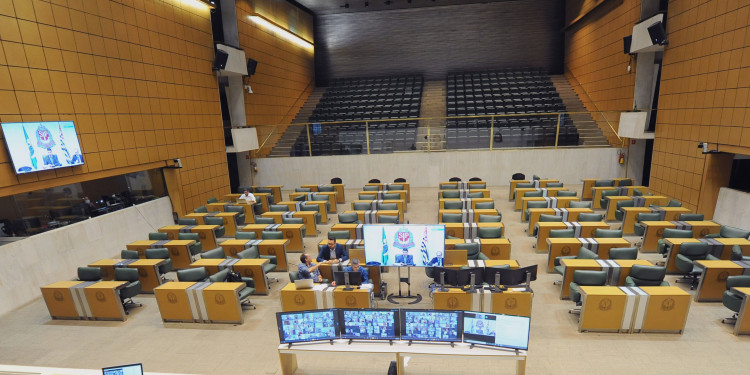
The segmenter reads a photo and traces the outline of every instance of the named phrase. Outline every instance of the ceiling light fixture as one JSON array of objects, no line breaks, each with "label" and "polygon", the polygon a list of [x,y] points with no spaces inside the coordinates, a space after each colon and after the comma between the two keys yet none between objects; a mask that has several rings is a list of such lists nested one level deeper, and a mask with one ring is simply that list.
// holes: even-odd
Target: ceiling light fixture
[{"label": "ceiling light fixture", "polygon": [[251,21],[272,32],[283,39],[284,39],[301,47],[310,49],[314,48],[314,44],[291,31],[286,28],[279,25],[256,12],[249,17]]}]

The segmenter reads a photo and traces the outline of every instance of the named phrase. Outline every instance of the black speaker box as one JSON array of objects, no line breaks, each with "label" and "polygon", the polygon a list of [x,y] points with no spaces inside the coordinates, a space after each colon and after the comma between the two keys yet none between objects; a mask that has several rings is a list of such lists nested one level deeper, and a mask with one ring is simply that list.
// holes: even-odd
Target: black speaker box
[{"label": "black speaker box", "polygon": [[658,22],[647,28],[651,40],[654,45],[661,45],[665,44],[666,40],[666,33],[661,22]]},{"label": "black speaker box", "polygon": [[229,54],[225,52],[217,49],[215,50],[214,69],[218,70],[222,70],[225,69]]},{"label": "black speaker box", "polygon": [[632,39],[632,35],[630,35],[623,38],[623,43],[624,51],[622,51],[626,54],[630,54],[630,51]]},{"label": "black speaker box", "polygon": [[255,74],[258,62],[255,60],[251,58],[249,58],[247,62],[247,67],[248,75],[253,75]]}]

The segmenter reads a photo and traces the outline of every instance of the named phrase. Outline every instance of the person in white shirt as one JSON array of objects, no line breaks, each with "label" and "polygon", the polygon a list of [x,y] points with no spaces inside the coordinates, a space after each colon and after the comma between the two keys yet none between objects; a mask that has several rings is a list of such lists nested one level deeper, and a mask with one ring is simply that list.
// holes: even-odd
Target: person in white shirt
[{"label": "person in white shirt", "polygon": [[240,200],[245,200],[248,204],[252,204],[256,203],[256,200],[253,194],[248,191],[250,190],[245,189],[243,194],[237,199]]}]

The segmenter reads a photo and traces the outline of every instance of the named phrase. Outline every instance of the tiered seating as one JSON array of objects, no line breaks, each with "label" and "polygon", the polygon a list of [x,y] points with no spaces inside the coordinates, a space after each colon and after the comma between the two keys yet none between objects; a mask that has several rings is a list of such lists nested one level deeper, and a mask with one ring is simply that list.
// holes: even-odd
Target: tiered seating
[{"label": "tiered seating", "polygon": [[[557,119],[557,115],[532,115],[537,113],[564,112],[566,109],[549,77],[542,70],[535,69],[457,73],[450,73],[447,82],[447,116],[479,116],[503,114],[519,114],[519,116],[495,118],[493,140],[495,147],[553,146],[555,142]],[[460,119],[448,120],[446,132],[447,148],[489,148],[491,120],[487,118]],[[579,138],[577,131],[569,117],[564,115],[559,137],[558,145],[577,145]]]},{"label": "tiered seating", "polygon": [[[419,117],[421,102],[423,80],[422,76],[396,76],[398,77],[353,78],[335,80],[323,96],[310,117],[310,122],[329,122],[392,119],[392,121],[369,122],[370,153],[381,153],[408,150],[414,147],[416,133],[417,121],[412,119]],[[300,134],[291,152],[291,156],[308,156],[311,145],[313,156],[323,155],[358,154],[367,152],[367,143],[366,126],[364,122],[348,122],[311,128],[309,146],[306,132]]]}]

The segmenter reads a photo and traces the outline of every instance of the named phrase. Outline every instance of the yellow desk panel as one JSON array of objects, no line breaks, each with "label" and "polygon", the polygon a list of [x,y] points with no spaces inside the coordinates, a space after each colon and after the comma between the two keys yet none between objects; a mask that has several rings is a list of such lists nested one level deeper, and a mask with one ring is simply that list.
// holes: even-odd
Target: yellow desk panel
[{"label": "yellow desk panel", "polygon": [[736,335],[750,334],[750,303],[747,302],[750,297],[750,287],[742,287],[740,288],[732,288],[732,291],[738,294],[743,296],[743,301],[735,324],[733,333]]},{"label": "yellow desk panel", "polygon": [[246,285],[241,282],[215,282],[203,289],[203,295],[206,311],[210,322],[229,323],[235,323],[242,324],[244,320],[238,294]]},{"label": "yellow desk panel", "polygon": [[[284,238],[290,241],[287,246],[287,250],[294,251],[304,251],[304,246],[303,237],[304,235],[302,230],[305,224],[282,224],[274,229],[277,231],[282,231]],[[269,225],[265,224],[251,224],[244,226],[241,230],[243,231],[256,233],[257,239],[261,239],[263,231],[269,230]]]},{"label": "yellow desk panel", "polygon": [[518,184],[526,184],[531,182],[527,180],[511,180],[509,186],[509,193],[508,198],[509,196],[509,201],[512,201],[514,199],[515,195],[514,196]]},{"label": "yellow desk panel", "polygon": [[589,331],[594,331],[617,332],[621,330],[624,316],[626,301],[626,294],[616,286],[581,286],[580,291],[582,300],[581,313],[579,320],[578,332]]},{"label": "yellow desk panel", "polygon": [[318,212],[321,216],[321,223],[324,224],[328,223],[329,218],[328,213],[326,209],[326,201],[282,201],[274,203],[277,205],[286,205],[290,211],[301,211],[301,208],[298,209],[297,203],[303,203],[306,205],[313,205],[318,206]]},{"label": "yellow desk panel", "polygon": [[726,281],[729,276],[743,275],[747,268],[740,264],[729,260],[698,260],[694,262],[702,271],[697,291],[694,296],[695,301],[699,302],[712,301],[721,301],[723,293],[726,289]]},{"label": "yellow desk panel", "polygon": [[493,216],[501,215],[497,209],[480,209],[472,210],[450,209],[443,209],[438,211],[438,223],[444,223],[442,219],[443,214],[445,213],[460,214],[470,216],[463,219],[463,222],[474,223],[478,222],[479,215],[495,215]]},{"label": "yellow desk panel", "polygon": [[208,212],[224,212],[226,204],[228,203],[222,202],[218,202],[214,203],[210,203],[206,204],[206,208]]},{"label": "yellow desk panel", "polygon": [[176,270],[188,268],[190,263],[192,262],[192,257],[190,253],[189,247],[196,243],[194,240],[171,240],[163,246],[169,250],[170,257],[173,263],[173,268]]},{"label": "yellow desk panel", "polygon": [[397,204],[398,210],[402,212],[407,212],[407,206],[405,200],[399,199],[387,199],[385,200],[355,200],[351,202],[351,211],[357,211],[354,207],[354,203],[365,203],[370,204],[370,210],[376,210],[378,204]]},{"label": "yellow desk panel", "polygon": [[578,197],[555,197],[551,198],[539,197],[523,197],[521,200],[521,206],[520,210],[525,211],[528,207],[528,202],[535,201],[546,201],[553,198],[557,201],[553,202],[555,207],[551,208],[569,208],[571,202],[575,201],[579,201],[581,199]]},{"label": "yellow desk panel", "polygon": [[566,191],[569,189],[562,187],[555,188],[517,188],[515,192],[515,210],[520,210],[522,206],[522,201],[525,197],[525,193],[529,192],[540,191],[546,191],[546,195],[543,197],[557,197],[557,193],[560,191]]},{"label": "yellow desk panel", "polygon": [[682,333],[684,329],[691,301],[690,294],[678,287],[672,286],[658,286],[654,287],[641,287],[649,296],[643,323],[642,332],[673,332]]},{"label": "yellow desk panel", "polygon": [[[548,250],[547,271],[552,272],[554,268],[554,259],[561,256],[572,256],[577,255],[581,247],[584,246],[580,238],[547,238]],[[630,243],[623,238],[592,238],[597,241],[598,247],[597,253],[600,259],[608,259],[609,250],[614,247],[629,247]],[[590,245],[585,247],[590,249]]]},{"label": "yellow desk panel", "polygon": [[253,278],[255,290],[255,294],[268,294],[268,284],[262,267],[271,260],[260,258],[258,259],[241,259],[232,265],[232,269],[236,272],[240,273],[241,276]]},{"label": "yellow desk panel", "polygon": [[198,233],[202,246],[202,250],[206,251],[214,249],[217,247],[216,238],[214,230],[219,227],[216,225],[198,225],[191,228],[191,233]]},{"label": "yellow desk panel", "polygon": [[343,290],[343,286],[337,286],[333,293],[334,303],[334,308],[370,308],[371,295],[369,290],[365,289],[356,289],[349,291]]},{"label": "yellow desk panel", "polygon": [[281,291],[281,299],[282,311],[286,312],[289,311],[294,311],[313,310],[318,308],[313,289],[305,289],[297,290],[297,289],[294,283],[288,283]]},{"label": "yellow desk panel", "polygon": [[259,253],[262,255],[269,255],[276,256],[277,260],[277,272],[287,272],[287,260],[286,247],[289,241],[285,239],[279,240],[272,240],[264,240],[258,245]]},{"label": "yellow desk panel", "polygon": [[475,222],[473,223],[443,223],[446,228],[446,234],[453,237],[468,239],[472,239],[477,238],[477,228],[490,228],[497,227],[501,228],[501,236],[505,235],[503,222]]},{"label": "yellow desk panel", "polygon": [[438,310],[459,310],[472,311],[472,294],[456,288],[445,291],[435,291],[433,295],[433,309]]},{"label": "yellow desk panel", "polygon": [[219,270],[218,268],[221,263],[225,261],[225,259],[202,259],[197,260],[190,264],[190,268],[197,268],[202,267],[206,268],[207,275],[212,275],[218,272]]},{"label": "yellow desk panel", "polygon": [[519,316],[531,316],[531,312],[533,293],[529,292],[519,292],[505,291],[501,293],[492,293],[492,301],[491,312],[495,313]]},{"label": "yellow desk panel", "polygon": [[104,259],[88,264],[89,267],[100,267],[102,275],[102,280],[110,281],[114,279],[114,269],[116,264],[122,262],[122,259]]},{"label": "yellow desk panel", "polygon": [[93,318],[99,320],[125,320],[125,312],[119,295],[117,290],[128,283],[124,281],[102,281],[84,288],[84,292],[86,296]]},{"label": "yellow desk panel", "polygon": [[169,226],[165,226],[158,229],[158,232],[167,233],[168,239],[171,240],[176,240],[178,239],[178,235],[180,231],[186,225],[167,225]]},{"label": "yellow desk panel", "polygon": [[61,281],[41,287],[42,295],[51,317],[54,319],[79,319],[81,318],[76,310],[73,295],[70,289],[71,288],[81,283],[81,281]]},{"label": "yellow desk panel", "polygon": [[191,312],[190,303],[188,298],[187,289],[195,284],[194,282],[168,282],[154,289],[155,296],[162,320],[165,322],[170,321],[194,322],[195,321]]},{"label": "yellow desk panel", "polygon": [[[536,224],[537,232],[537,240],[535,245],[537,252],[546,252],[549,250],[547,241],[550,231],[556,229],[569,229],[565,222],[539,222]],[[583,238],[593,238],[596,229],[609,229],[609,225],[603,222],[579,222],[581,228],[578,237]]]},{"label": "yellow desk panel", "polygon": [[154,240],[141,240],[130,243],[126,245],[126,249],[134,251],[138,251],[140,257],[145,259],[145,250],[151,248],[154,243],[159,242]]},{"label": "yellow desk panel", "polygon": [[[311,211],[290,211],[293,212],[292,217],[298,218],[302,218],[306,231],[305,236],[318,236],[317,227],[315,217],[315,212]],[[286,212],[266,212],[261,215],[263,217],[269,217],[274,219],[275,224],[284,224],[282,219]]]},{"label": "yellow desk panel", "polygon": [[576,270],[601,270],[601,265],[594,259],[562,259],[560,263],[564,266],[563,280],[560,293],[560,299],[570,299],[569,290],[570,283],[573,281],[573,275]]},{"label": "yellow desk panel", "polygon": [[225,236],[230,237],[234,237],[236,233],[237,229],[236,221],[235,217],[240,213],[237,212],[223,212],[215,215],[215,217],[218,217],[222,218],[225,229]]},{"label": "yellow desk panel", "polygon": [[142,286],[142,293],[153,293],[154,288],[160,285],[162,281],[157,267],[167,260],[161,259],[141,259],[127,265],[128,267],[137,269],[139,274],[139,279]]}]

